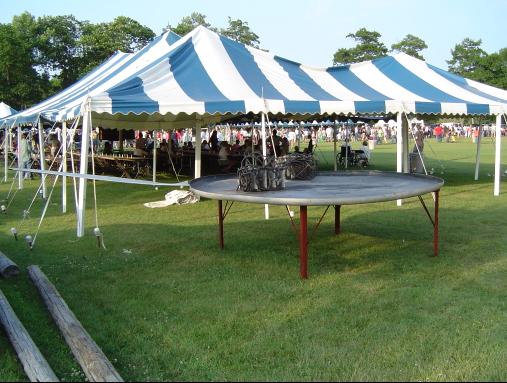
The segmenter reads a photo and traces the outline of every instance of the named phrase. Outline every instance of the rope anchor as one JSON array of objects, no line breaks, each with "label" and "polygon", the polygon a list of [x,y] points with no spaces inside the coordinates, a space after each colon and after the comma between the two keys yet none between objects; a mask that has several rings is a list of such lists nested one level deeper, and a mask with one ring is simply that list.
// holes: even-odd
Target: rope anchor
[{"label": "rope anchor", "polygon": [[30,235],[26,235],[25,238],[25,240],[27,244],[28,245],[30,250],[32,250],[33,246],[33,237]]},{"label": "rope anchor", "polygon": [[97,242],[97,246],[100,248],[102,244],[102,235],[100,229],[97,227],[95,227],[94,230],[94,235],[96,236]]}]

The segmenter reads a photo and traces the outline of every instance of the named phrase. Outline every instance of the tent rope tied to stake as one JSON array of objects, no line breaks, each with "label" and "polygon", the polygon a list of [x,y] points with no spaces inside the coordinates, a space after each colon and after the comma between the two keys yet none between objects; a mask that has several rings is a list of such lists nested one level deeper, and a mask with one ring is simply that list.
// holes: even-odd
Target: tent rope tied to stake
[{"label": "tent rope tied to stake", "polygon": [[[107,251],[104,241],[103,236],[99,228],[98,213],[97,200],[96,185],[96,181],[97,180],[93,179],[93,189],[94,203],[95,223],[94,234],[97,239],[97,244],[99,248],[101,247]],[[92,135],[93,133],[91,128],[90,130],[90,143],[92,163],[92,173],[95,177],[95,165],[94,144]]]}]

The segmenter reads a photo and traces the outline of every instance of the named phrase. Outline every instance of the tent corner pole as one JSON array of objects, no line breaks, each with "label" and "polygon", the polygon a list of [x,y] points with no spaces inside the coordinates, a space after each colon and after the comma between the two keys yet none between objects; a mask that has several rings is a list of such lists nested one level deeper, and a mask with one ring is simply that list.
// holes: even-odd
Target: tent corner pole
[{"label": "tent corner pole", "polygon": [[[267,154],[266,135],[266,128],[265,113],[261,111],[261,126],[262,142],[263,158],[264,166],[266,163]],[[264,205],[265,219],[269,221],[269,206],[270,205],[266,204]]]},{"label": "tent corner pole", "polygon": [[501,127],[502,115],[498,114],[496,117],[496,121],[495,144],[496,142],[495,149],[495,164],[494,187],[494,196],[500,196],[500,174],[501,168],[500,164],[501,160]]},{"label": "tent corner pole", "polygon": [[[38,120],[39,152],[40,170],[43,172],[45,171],[45,154],[44,143],[45,141],[44,136],[44,132],[42,120],[39,116]],[[42,187],[42,195],[45,200],[47,197],[46,176],[43,173],[42,175],[41,179]]]},{"label": "tent corner pole", "polygon": [[197,120],[195,125],[196,129],[195,149],[195,155],[194,174],[194,178],[196,179],[201,177],[201,171],[202,153],[201,142],[202,122],[201,120]]},{"label": "tent corner pole", "polygon": [[336,124],[334,124],[333,127],[333,148],[334,152],[333,156],[334,160],[333,159],[334,165],[334,172],[337,172],[337,159],[336,161],[337,153],[337,148],[336,129]]},{"label": "tent corner pole", "polygon": [[480,160],[481,139],[482,133],[482,129],[480,125],[479,127],[479,131],[477,139],[476,158],[475,176],[474,179],[475,181],[479,180]]},{"label": "tent corner pole", "polygon": [[[62,127],[62,142],[63,146],[62,151],[62,166],[63,172],[67,173],[67,122],[63,120]],[[62,180],[62,213],[67,213],[67,177],[63,175]]]},{"label": "tent corner pole", "polygon": [[[80,164],[80,174],[85,176],[88,172],[88,156],[91,127],[91,117],[89,108],[85,108],[83,119],[81,139]],[[87,180],[81,177],[79,181],[77,219],[77,237],[80,238],[84,236],[85,209],[86,205],[86,192]]]},{"label": "tent corner pole", "polygon": [[10,147],[10,140],[11,128],[10,128],[7,123],[5,127],[4,148],[4,182],[8,182],[8,165],[9,159],[8,155]]},{"label": "tent corner pole", "polygon": [[152,179],[153,183],[156,183],[157,162],[157,145],[158,141],[157,136],[157,130],[153,130],[153,135],[152,139],[153,141],[152,170]]},{"label": "tent corner pole", "polygon": [[[399,174],[403,172],[403,140],[402,127],[403,123],[402,112],[397,112],[396,137],[396,152],[397,166],[396,170]],[[398,198],[397,202],[397,206],[402,206],[402,200]]]},{"label": "tent corner pole", "polygon": [[[23,166],[20,153],[21,153],[21,138],[22,132],[21,127],[22,126],[18,125],[17,134],[17,151],[18,163],[18,167],[20,170]],[[18,171],[18,189],[21,190],[23,189],[23,177],[24,175],[22,171]]]}]

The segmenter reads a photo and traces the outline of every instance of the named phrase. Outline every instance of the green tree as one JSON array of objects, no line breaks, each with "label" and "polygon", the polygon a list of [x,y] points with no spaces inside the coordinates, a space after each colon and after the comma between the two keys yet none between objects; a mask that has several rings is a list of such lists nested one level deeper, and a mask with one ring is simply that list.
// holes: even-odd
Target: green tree
[{"label": "green tree", "polygon": [[391,51],[396,52],[403,52],[409,55],[424,61],[424,57],[419,53],[428,47],[424,40],[411,34],[407,34],[404,39],[403,39],[397,43],[391,45]]},{"label": "green tree", "polygon": [[497,53],[487,55],[481,58],[474,72],[466,76],[467,77],[486,84],[500,88],[507,89],[507,48],[503,48]]},{"label": "green tree", "polygon": [[375,31],[369,31],[365,28],[361,28],[356,33],[347,35],[346,37],[354,39],[357,43],[355,47],[351,48],[342,48],[335,52],[333,59],[333,64],[336,65],[350,64],[351,63],[370,60],[387,55],[388,51],[387,47],[380,40],[381,34]]},{"label": "green tree", "polygon": [[216,31],[216,28],[211,27],[211,24],[206,21],[206,16],[202,14],[197,12],[193,12],[190,16],[184,16],[175,28],[173,28],[169,25],[164,29],[166,30],[171,29],[175,33],[181,36],[183,36],[190,32],[197,27],[201,25],[212,30]]},{"label": "green tree", "polygon": [[449,64],[449,71],[462,76],[469,76],[479,67],[481,60],[487,56],[487,53],[481,48],[482,40],[473,40],[469,38],[465,38],[461,43],[455,45],[454,49],[451,50],[452,58],[446,62]]},{"label": "green tree", "polygon": [[12,24],[0,24],[0,99],[6,102],[16,109],[24,109],[30,106],[46,94],[46,89],[49,88],[49,81],[43,74],[39,74],[36,69],[37,65],[35,52],[34,35],[36,23],[34,18],[28,13],[24,13],[14,18]]},{"label": "green tree", "polygon": [[37,60],[40,68],[44,71],[47,76],[52,78],[59,87],[66,87],[72,84],[78,79],[82,62],[82,50],[79,41],[82,34],[82,23],[73,16],[70,15],[66,16],[46,16],[42,17],[37,20],[36,34],[36,48],[38,55]]},{"label": "green tree", "polygon": [[241,43],[257,48],[259,48],[259,36],[252,31],[248,25],[248,22],[245,22],[239,19],[231,19],[231,17],[228,17],[228,27],[225,29],[221,29],[220,33],[223,35]]},{"label": "green tree", "polygon": [[84,74],[104,61],[118,50],[128,53],[134,52],[140,49],[150,42],[155,36],[154,32],[149,28],[128,17],[121,16],[114,19],[113,22],[96,24],[86,23],[82,23],[82,35],[80,41],[83,57],[84,64],[80,69],[80,75]]}]

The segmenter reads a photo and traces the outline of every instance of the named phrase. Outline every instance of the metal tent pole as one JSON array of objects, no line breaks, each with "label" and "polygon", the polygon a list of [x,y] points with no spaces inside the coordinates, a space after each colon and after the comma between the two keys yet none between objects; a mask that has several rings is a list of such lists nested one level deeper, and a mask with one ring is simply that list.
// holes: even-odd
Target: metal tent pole
[{"label": "metal tent pole", "polygon": [[157,162],[157,131],[155,130],[153,130],[153,138],[152,136],[153,144],[153,157],[152,170],[153,168],[152,176],[152,180],[155,184],[156,180]]},{"label": "metal tent pole", "polygon": [[[398,112],[397,115],[397,122],[396,139],[397,167],[396,171],[399,173],[403,173],[403,146],[402,123],[402,112]],[[397,206],[401,206],[402,204],[402,200],[398,198],[397,202]]]},{"label": "metal tent pole", "polygon": [[[67,125],[66,121],[63,121],[62,126],[62,146],[63,144],[62,153],[62,171],[66,173],[67,171],[67,136],[68,132],[67,131]],[[65,213],[67,212],[67,177],[63,175],[62,180],[62,212]]]},{"label": "metal tent pole", "polygon": [[482,129],[479,125],[479,132],[477,142],[476,160],[475,177],[476,182],[479,178],[480,160],[481,138],[482,134]]},{"label": "metal tent pole", "polygon": [[197,122],[196,120],[196,136],[195,149],[194,147],[195,153],[194,175],[196,179],[201,177],[201,164],[202,158],[201,141],[202,123],[199,119]]},{"label": "metal tent pole", "polygon": [[[19,169],[23,168],[23,165],[21,159],[21,131],[21,126],[18,126],[17,135],[17,149],[18,163],[18,167]],[[22,171],[18,171],[18,189],[23,189],[23,177],[24,175]]]},{"label": "metal tent pole", "polygon": [[[88,101],[85,107],[83,118],[81,142],[80,163],[80,174],[85,176],[88,172],[88,156],[91,126],[91,118]],[[86,192],[87,180],[81,177],[79,180],[78,202],[77,215],[77,237],[84,237],[84,232],[85,211],[86,203]]]},{"label": "metal tent pole", "polygon": [[9,159],[8,155],[10,148],[10,140],[11,128],[6,124],[5,130],[4,149],[4,162],[5,160],[4,167],[4,182],[8,182],[8,165]]},{"label": "metal tent pole", "polygon": [[401,132],[402,134],[402,165],[403,173],[410,173],[409,164],[409,128],[408,117],[404,119],[402,118]]},{"label": "metal tent pole", "polygon": [[336,131],[336,123],[334,123],[333,128],[333,135],[334,153],[334,170],[336,173],[337,169],[337,163],[336,159],[337,155],[337,148]]},{"label": "metal tent pole", "polygon": [[[43,124],[41,119],[39,116],[38,123],[39,146],[39,153],[40,169],[43,173],[45,170],[45,163],[44,136]],[[42,186],[42,195],[45,200],[47,197],[46,176],[43,174],[41,178]]]},{"label": "metal tent pole", "polygon": [[[264,167],[266,164],[267,153],[266,136],[266,129],[265,114],[261,112],[261,125],[262,143],[263,157]],[[265,219],[268,220],[269,218],[269,205],[265,203],[264,207],[265,213]]]},{"label": "metal tent pole", "polygon": [[501,165],[500,167],[501,159],[501,127],[502,115],[496,115],[496,130],[495,139],[496,143],[495,148],[495,165],[494,188],[494,196],[499,196],[500,192],[500,177]]},{"label": "metal tent pole", "polygon": [[348,143],[349,137],[348,122],[346,125],[345,146],[345,169],[348,169],[348,147],[349,141]]}]

